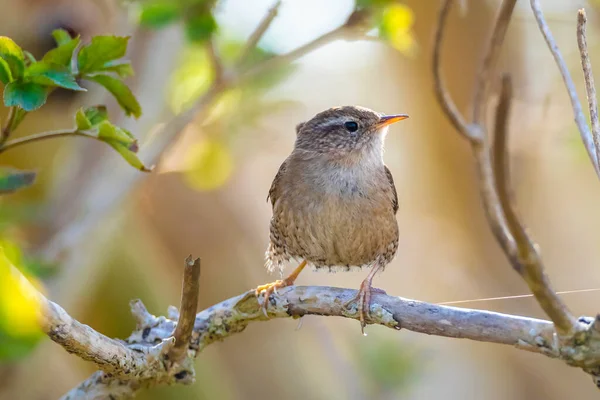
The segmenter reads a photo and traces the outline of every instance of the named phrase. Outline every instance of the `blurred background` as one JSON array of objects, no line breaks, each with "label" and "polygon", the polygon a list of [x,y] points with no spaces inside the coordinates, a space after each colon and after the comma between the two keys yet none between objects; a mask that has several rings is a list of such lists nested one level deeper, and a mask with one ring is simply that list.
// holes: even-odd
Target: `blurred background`
[{"label": "blurred background", "polygon": [[[74,317],[111,337],[127,337],[134,327],[127,303],[140,297],[154,314],[164,315],[169,304],[178,304],[184,258],[189,254],[202,257],[201,309],[274,279],[263,267],[271,210],[265,199],[272,180],[294,143],[296,124],[331,106],[356,104],[387,113],[407,113],[412,118],[391,128],[384,159],[394,175],[399,199],[400,244],[396,259],[374,283],[390,294],[432,302],[527,294],[527,286],[514,274],[491,234],[480,205],[476,175],[468,144],[450,127],[434,98],[430,63],[439,0],[393,1],[380,40],[337,40],[326,44],[291,65],[220,94],[170,145],[151,175],[135,171],[105,144],[76,137],[36,143],[1,155],[0,164],[39,171],[36,186],[0,199],[0,239],[27,262],[50,299],[59,303]],[[304,316],[300,330],[295,320],[278,320],[252,325],[243,333],[208,347],[197,359],[197,384],[142,391],[139,399],[531,399],[595,398],[598,392],[587,375],[560,362],[504,346],[432,337],[370,325],[364,338],[356,321]],[[512,113],[510,155],[514,189],[521,214],[541,247],[548,272],[557,290],[600,288],[599,206],[600,187],[579,137],[561,78],[529,9],[529,1],[518,0],[498,69],[513,74],[516,97]],[[0,0],[0,32],[38,56],[54,46],[50,33],[59,26],[87,39],[98,34],[132,35],[128,55],[137,74],[127,81],[145,110],[140,120],[126,119],[111,97],[93,87],[86,93],[56,91],[45,108],[26,117],[16,136],[71,126],[76,108],[106,102],[115,121],[133,132],[140,140],[140,159],[149,161],[161,143],[160,128],[205,92],[214,78],[207,47],[192,40],[189,24],[176,20],[166,22],[143,13],[139,4],[106,0]],[[0,399],[55,399],[96,370],[93,365],[70,355],[48,339],[14,338],[0,333]],[[462,110],[470,104],[475,76],[500,0],[461,0],[450,14],[443,54],[443,68],[449,89]],[[293,50],[344,23],[355,6],[354,0],[286,0],[253,56],[256,60]],[[545,15],[583,97],[584,93],[575,33],[577,8],[585,7],[589,16],[588,37],[592,62],[600,71],[600,52],[597,27],[599,2],[542,0]],[[214,34],[217,51],[230,66],[250,34],[272,5],[273,0],[220,0],[212,11],[219,29]],[[462,306],[544,318],[533,298],[467,303]],[[302,273],[296,284],[359,288],[365,272],[340,274]],[[577,315],[596,315],[600,292],[565,295],[565,301]]]}]

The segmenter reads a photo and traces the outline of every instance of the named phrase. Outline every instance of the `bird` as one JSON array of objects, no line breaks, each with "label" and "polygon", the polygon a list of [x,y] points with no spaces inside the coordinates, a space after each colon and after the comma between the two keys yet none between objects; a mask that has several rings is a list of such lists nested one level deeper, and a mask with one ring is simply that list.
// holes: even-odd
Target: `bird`
[{"label": "bird", "polygon": [[270,296],[279,289],[293,285],[297,277],[307,265],[318,271],[332,272],[370,269],[355,298],[346,303],[346,308],[356,303],[362,334],[369,318],[371,293],[382,290],[372,287],[373,277],[385,268],[395,256],[398,247],[399,231],[396,216],[398,209],[398,198],[392,174],[383,161],[384,143],[390,124],[409,118],[407,114],[386,115],[361,106],[341,106],[330,108],[317,114],[309,120],[296,125],[296,138],[293,150],[281,165],[271,185],[267,198],[272,207],[269,241],[265,256],[267,269],[271,272],[278,270],[282,275],[286,263],[293,260],[299,262],[298,267],[286,278],[259,286],[254,290],[257,297],[264,295],[262,307],[266,316]]}]

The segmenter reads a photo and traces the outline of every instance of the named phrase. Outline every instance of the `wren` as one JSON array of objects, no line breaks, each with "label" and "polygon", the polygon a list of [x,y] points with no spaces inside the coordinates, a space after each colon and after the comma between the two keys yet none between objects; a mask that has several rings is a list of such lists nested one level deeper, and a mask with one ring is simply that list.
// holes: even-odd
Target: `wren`
[{"label": "wren", "polygon": [[297,125],[296,130],[297,135],[293,151],[281,166],[272,183],[267,199],[271,202],[273,213],[270,225],[270,241],[266,254],[266,265],[269,271],[282,271],[285,263],[293,259],[301,263],[287,278],[256,287],[256,295],[264,294],[263,311],[266,315],[270,295],[277,289],[292,285],[305,266],[310,265],[318,271],[334,272],[370,268],[370,272],[364,280],[356,297],[346,304],[347,308],[356,301],[362,332],[370,316],[370,303],[373,277],[395,257],[398,245],[399,232],[395,214],[398,209],[398,199],[392,175],[383,160],[384,141],[390,124],[408,118],[407,114],[384,115],[360,106],[333,107],[316,115],[308,121]]}]

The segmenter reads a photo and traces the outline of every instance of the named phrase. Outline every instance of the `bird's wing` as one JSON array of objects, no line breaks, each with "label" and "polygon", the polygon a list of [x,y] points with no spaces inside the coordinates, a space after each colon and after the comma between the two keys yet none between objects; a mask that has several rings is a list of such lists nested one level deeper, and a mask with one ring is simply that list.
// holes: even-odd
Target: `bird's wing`
[{"label": "bird's wing", "polygon": [[397,192],[395,186],[393,177],[391,172],[387,166],[384,166],[386,174],[387,177],[392,190],[393,198],[392,203],[394,212],[396,215],[398,208],[398,199]]},{"label": "bird's wing", "polygon": [[268,193],[267,197],[267,201],[271,200],[272,207],[274,206],[280,194],[280,187],[282,178],[286,171],[288,162],[286,159],[281,165],[273,181]]}]

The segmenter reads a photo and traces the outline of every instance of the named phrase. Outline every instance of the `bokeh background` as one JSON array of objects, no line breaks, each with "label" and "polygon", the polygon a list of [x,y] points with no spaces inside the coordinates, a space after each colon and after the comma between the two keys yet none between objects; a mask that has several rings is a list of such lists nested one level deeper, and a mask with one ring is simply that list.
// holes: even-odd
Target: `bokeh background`
[{"label": "bokeh background", "polygon": [[[392,127],[386,145],[385,160],[394,175],[399,197],[400,243],[397,258],[374,283],[391,294],[433,302],[526,294],[528,289],[510,267],[490,233],[479,201],[476,175],[468,145],[449,125],[434,98],[430,63],[439,0],[409,0],[397,2],[397,35],[385,41],[335,41],[318,49],[263,82],[230,90],[202,113],[170,147],[152,174],[142,176],[101,143],[73,137],[43,142],[0,155],[1,164],[39,171],[38,183],[30,189],[0,199],[1,239],[39,260],[38,273],[48,295],[76,318],[111,337],[126,337],[134,326],[127,302],[140,297],[154,314],[165,314],[168,304],[178,304],[183,260],[189,254],[202,257],[201,309],[273,279],[262,266],[271,210],[264,199],[278,167],[292,149],[296,124],[331,106],[357,104],[383,112],[409,114],[412,118]],[[299,329],[297,320],[278,320],[251,325],[246,331],[207,348],[197,359],[197,382],[194,386],[151,389],[141,393],[139,399],[534,399],[596,398],[597,392],[588,376],[562,363],[503,346],[425,336],[371,325],[361,337],[357,321],[305,316]],[[580,141],[563,84],[525,0],[518,0],[498,69],[513,74],[516,97],[512,114],[510,159],[519,210],[539,244],[556,290],[600,288],[599,206],[600,187]],[[106,102],[119,123],[141,138],[140,158],[161,139],[155,132],[206,90],[213,76],[204,47],[189,42],[180,23],[154,30],[138,25],[134,5],[108,0],[0,0],[0,31],[37,56],[52,47],[51,30],[62,26],[87,38],[99,34],[133,35],[128,53],[137,74],[128,80],[143,107],[144,116],[136,121],[125,119],[110,97],[92,87],[86,94],[56,93],[45,108],[27,117],[18,135],[71,126],[73,113],[80,106]],[[94,371],[94,366],[67,353],[47,338],[0,362],[0,399],[55,399]],[[468,107],[478,65],[500,0],[460,0],[450,16],[443,54],[444,72],[449,88],[461,109]],[[353,0],[286,0],[260,46],[265,53],[286,53],[343,23],[355,5]],[[584,94],[575,34],[576,9],[586,6],[591,57],[599,71],[598,2],[542,0],[545,15],[577,83],[580,94]],[[230,59],[270,7],[272,0],[220,0],[216,7],[218,50]],[[533,298],[467,303],[461,305],[543,318]],[[303,272],[297,284],[358,287],[365,273],[325,274]],[[565,301],[577,314],[596,315],[600,292],[565,295]]]}]

